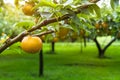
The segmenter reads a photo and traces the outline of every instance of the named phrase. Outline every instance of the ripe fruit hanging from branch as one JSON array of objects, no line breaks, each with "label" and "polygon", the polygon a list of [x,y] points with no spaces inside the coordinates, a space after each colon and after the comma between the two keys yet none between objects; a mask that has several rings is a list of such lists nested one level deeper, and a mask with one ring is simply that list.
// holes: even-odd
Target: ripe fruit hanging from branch
[{"label": "ripe fruit hanging from branch", "polygon": [[80,35],[83,36],[85,36],[85,30],[83,29],[80,30]]},{"label": "ripe fruit hanging from branch", "polygon": [[61,27],[59,28],[58,37],[62,40],[64,40],[68,33],[69,33],[70,29],[69,28]]},{"label": "ripe fruit hanging from branch", "polygon": [[26,2],[24,6],[23,5],[22,10],[25,15],[32,16],[35,12],[36,11],[32,8],[36,5],[32,2]]},{"label": "ripe fruit hanging from branch", "polygon": [[41,35],[43,36],[40,36],[40,38],[43,42],[45,39],[45,35]]},{"label": "ripe fruit hanging from branch", "polygon": [[95,26],[96,29],[100,29],[100,25],[101,27],[100,23],[96,23]]},{"label": "ripe fruit hanging from branch", "polygon": [[56,37],[54,37],[53,40],[53,42],[57,42],[59,39]]},{"label": "ripe fruit hanging from branch", "polygon": [[78,37],[78,33],[76,32],[72,32],[72,34],[70,36],[72,42],[76,41]]},{"label": "ripe fruit hanging from branch", "polygon": [[35,53],[41,50],[42,46],[42,41],[39,37],[31,36],[30,35],[25,37],[24,37],[21,43],[21,47],[25,52],[34,53]]},{"label": "ripe fruit hanging from branch", "polygon": [[102,24],[101,24],[104,29],[107,29],[108,27],[108,23],[106,22],[102,22]]}]

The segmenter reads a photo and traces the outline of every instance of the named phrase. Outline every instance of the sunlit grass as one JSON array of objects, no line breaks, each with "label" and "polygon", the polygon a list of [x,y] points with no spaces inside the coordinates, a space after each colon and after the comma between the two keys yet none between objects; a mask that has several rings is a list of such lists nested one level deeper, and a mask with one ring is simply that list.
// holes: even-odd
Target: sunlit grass
[{"label": "sunlit grass", "polygon": [[119,43],[118,41],[118,45],[114,44],[111,46],[110,46],[106,52],[106,56],[110,57],[111,58],[101,59],[100,59],[97,57],[98,53],[94,43],[89,43],[86,48],[83,45],[82,52],[81,51],[81,47],[80,43],[57,43],[55,46],[55,54],[47,53],[50,52],[51,52],[51,45],[49,44],[44,44],[43,50],[44,54],[44,76],[39,78],[38,75],[38,65],[39,59],[38,54],[28,54],[23,52],[18,45],[19,45],[19,43],[14,45],[2,53],[2,55],[0,55],[0,79],[3,80],[120,80],[119,73],[120,75],[120,70],[119,72],[120,66],[120,54],[119,49],[120,51]]}]

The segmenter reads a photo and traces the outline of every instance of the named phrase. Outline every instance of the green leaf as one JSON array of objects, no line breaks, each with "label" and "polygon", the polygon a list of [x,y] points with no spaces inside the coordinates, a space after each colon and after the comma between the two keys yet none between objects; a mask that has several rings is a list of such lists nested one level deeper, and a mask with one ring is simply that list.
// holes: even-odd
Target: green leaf
[{"label": "green leaf", "polygon": [[114,4],[113,0],[110,0],[110,4],[112,9],[114,9]]},{"label": "green leaf", "polygon": [[116,9],[114,8],[119,5],[119,0],[110,0],[110,4],[112,9]]},{"label": "green leaf", "polygon": [[73,23],[75,23],[75,24],[80,26],[81,25],[79,17],[76,16],[78,15],[74,15],[72,18]]},{"label": "green leaf", "polygon": [[29,29],[30,28],[34,25],[35,25],[35,23],[31,21],[26,21],[22,22],[19,22],[14,25],[14,27],[21,27],[25,29]]},{"label": "green leaf", "polygon": [[73,0],[68,0],[64,3],[65,7],[67,5],[71,5],[69,4],[73,3]]},{"label": "green leaf", "polygon": [[18,9],[19,4],[19,0],[14,0],[14,4]]},{"label": "green leaf", "polygon": [[2,12],[2,8],[0,6],[0,12]]},{"label": "green leaf", "polygon": [[101,14],[99,6],[95,4],[91,4],[90,6],[92,7],[95,12],[97,16],[97,17],[101,17]]},{"label": "green leaf", "polygon": [[94,14],[94,10],[92,6],[89,6],[88,11],[93,14]]},{"label": "green leaf", "polygon": [[0,0],[0,7],[4,5],[4,1],[2,0]]},{"label": "green leaf", "polygon": [[90,15],[81,13],[82,14],[78,14],[78,17],[81,17],[85,19],[89,19]]},{"label": "green leaf", "polygon": [[50,2],[49,2],[45,0],[39,0],[41,1],[37,4],[39,5],[37,5],[33,8],[35,9],[42,6],[50,7],[54,8],[57,7],[57,4]]},{"label": "green leaf", "polygon": [[89,23],[88,22],[84,22],[84,25],[88,26],[86,27],[90,29],[94,27]]}]

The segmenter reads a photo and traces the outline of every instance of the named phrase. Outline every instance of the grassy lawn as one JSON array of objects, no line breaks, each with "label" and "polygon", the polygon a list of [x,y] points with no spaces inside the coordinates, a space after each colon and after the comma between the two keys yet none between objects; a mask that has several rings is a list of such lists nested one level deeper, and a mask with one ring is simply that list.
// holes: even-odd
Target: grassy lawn
[{"label": "grassy lawn", "polygon": [[5,51],[0,55],[0,80],[120,80],[120,47],[118,43],[114,43],[111,47],[110,46],[106,52],[106,56],[110,57],[111,58],[102,59],[98,59],[97,56],[97,49],[93,43],[90,43],[86,46],[88,47],[83,48],[82,53],[81,50],[80,43],[57,43],[55,48],[56,54],[50,54],[50,44],[44,44],[43,50],[44,54],[44,76],[39,78],[38,75],[38,63],[39,57],[38,59],[38,54],[28,54],[22,51],[21,51],[20,47],[17,47],[17,44],[14,45]]}]

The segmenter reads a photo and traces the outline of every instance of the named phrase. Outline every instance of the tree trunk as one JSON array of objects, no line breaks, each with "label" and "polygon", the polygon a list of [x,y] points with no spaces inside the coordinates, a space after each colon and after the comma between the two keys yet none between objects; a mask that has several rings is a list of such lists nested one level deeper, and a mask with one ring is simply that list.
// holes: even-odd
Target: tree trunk
[{"label": "tree trunk", "polygon": [[51,44],[52,46],[52,53],[55,53],[55,42],[53,40]]},{"label": "tree trunk", "polygon": [[92,40],[95,42],[98,49],[99,54],[98,57],[101,58],[105,58],[105,52],[108,48],[116,39],[116,37],[113,37],[110,42],[109,41],[107,45],[104,45],[106,46],[102,49],[100,44],[99,43],[97,39],[97,37],[96,37]]},{"label": "tree trunk", "polygon": [[101,49],[100,51],[99,49],[99,53],[98,57],[100,58],[104,58],[105,56],[105,51]]},{"label": "tree trunk", "polygon": [[43,64],[44,66],[43,58],[43,50],[41,48],[39,55],[39,77],[42,76],[43,76],[43,73],[44,69],[43,66],[44,68]]},{"label": "tree trunk", "polygon": [[86,46],[86,36],[83,36],[84,46],[85,48]]},{"label": "tree trunk", "polygon": [[99,55],[98,53],[98,57],[100,58],[103,58],[104,56],[104,52],[101,47],[98,41],[97,42],[97,38],[96,36],[93,40],[95,43],[97,47]]}]

